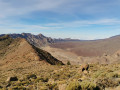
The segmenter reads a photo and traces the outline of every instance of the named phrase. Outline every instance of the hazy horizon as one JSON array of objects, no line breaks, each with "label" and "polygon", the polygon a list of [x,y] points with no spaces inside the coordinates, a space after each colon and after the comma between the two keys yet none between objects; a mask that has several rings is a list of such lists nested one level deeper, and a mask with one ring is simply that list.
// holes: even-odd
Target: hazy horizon
[{"label": "hazy horizon", "polygon": [[72,39],[85,40],[98,40],[110,38],[116,36],[120,35],[120,34],[111,36],[109,37],[104,38],[92,39],[84,39],[76,38],[64,37],[66,38],[58,37],[53,37],[47,36],[41,33],[36,34],[27,32],[23,32],[21,33],[4,33],[0,34],[0,35],[5,34],[21,34],[25,33],[28,34],[37,35],[41,34],[45,36],[45,37],[49,37],[55,39]]},{"label": "hazy horizon", "polygon": [[18,1],[14,0],[0,0],[0,34],[13,33],[23,33],[21,32],[36,34],[42,33],[44,35],[48,37],[57,38],[68,38],[86,40],[91,40],[108,38],[120,34],[120,14],[119,10],[120,6],[120,1],[118,0],[69,0],[62,0],[58,1],[54,0],[22,0]]}]

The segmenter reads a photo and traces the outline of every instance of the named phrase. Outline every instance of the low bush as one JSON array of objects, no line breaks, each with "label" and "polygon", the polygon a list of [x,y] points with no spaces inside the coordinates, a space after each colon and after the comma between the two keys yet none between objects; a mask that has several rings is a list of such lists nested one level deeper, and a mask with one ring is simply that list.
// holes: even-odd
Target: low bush
[{"label": "low bush", "polygon": [[70,60],[69,62],[68,60],[67,65],[71,65]]},{"label": "low bush", "polygon": [[98,79],[96,83],[97,83],[97,85],[103,89],[110,87],[115,87],[119,85],[119,81],[115,80],[111,78],[105,78],[101,79]]},{"label": "low bush", "polygon": [[54,84],[48,84],[49,89],[52,90],[59,90],[58,87],[56,83],[52,83]]},{"label": "low bush", "polygon": [[38,77],[34,74],[30,74],[26,76],[28,80],[29,79],[32,78],[32,79],[36,79]]},{"label": "low bush", "polygon": [[81,89],[84,90],[99,90],[99,89],[98,85],[97,87],[95,83],[88,81],[82,81],[80,85],[81,85]]},{"label": "low bush", "polygon": [[80,82],[76,81],[72,82],[70,82],[67,87],[66,90],[80,90],[81,88]]}]

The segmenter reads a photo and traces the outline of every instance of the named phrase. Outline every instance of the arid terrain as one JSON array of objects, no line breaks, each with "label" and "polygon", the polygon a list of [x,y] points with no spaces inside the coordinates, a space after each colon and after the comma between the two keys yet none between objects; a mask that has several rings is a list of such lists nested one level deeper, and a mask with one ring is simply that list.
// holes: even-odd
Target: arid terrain
[{"label": "arid terrain", "polygon": [[[51,39],[53,41],[52,43],[46,42],[49,44],[36,47],[36,43],[35,45],[25,38],[17,37],[12,38],[10,35],[0,36],[0,89],[3,90],[105,90],[120,90],[120,59],[119,36],[114,37],[103,40],[89,41],[70,41],[72,40],[65,41],[67,40],[57,41],[57,42]],[[36,42],[36,38],[35,41],[32,42]]]},{"label": "arid terrain", "polygon": [[120,5],[120,0],[0,0],[0,90],[120,90],[120,11],[119,13]]},{"label": "arid terrain", "polygon": [[[103,63],[108,63],[119,62],[119,54],[117,58],[117,52],[119,52],[120,48],[120,35],[116,36],[105,39],[97,40],[86,40],[70,39],[53,39],[49,37],[47,37],[41,34],[35,35],[28,33],[23,33],[21,34],[9,34],[10,37],[15,38],[23,38],[27,40],[32,45],[45,50],[52,54],[54,57],[60,60],[65,63],[67,63],[67,61],[69,61],[73,64],[79,64],[77,65],[84,63],[92,63],[96,62]],[[1,36],[5,35],[6,34],[2,34]]]},{"label": "arid terrain", "polygon": [[96,40],[91,40],[75,41],[64,41],[58,42],[51,44],[51,47],[58,48],[68,51],[72,52],[80,56],[90,56],[88,57],[97,56],[102,56],[104,54],[109,54],[109,55],[113,54],[120,49],[120,35],[112,37],[106,39]]}]

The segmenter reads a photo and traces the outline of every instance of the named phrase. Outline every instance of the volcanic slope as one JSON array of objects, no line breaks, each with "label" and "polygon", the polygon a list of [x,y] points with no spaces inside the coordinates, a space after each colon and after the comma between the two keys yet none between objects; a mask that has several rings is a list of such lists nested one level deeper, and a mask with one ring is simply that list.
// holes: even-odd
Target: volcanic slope
[{"label": "volcanic slope", "polygon": [[12,39],[12,38],[7,35],[6,36],[0,37],[0,68],[4,68],[3,69],[7,68],[11,69],[9,68],[15,68],[13,69],[20,67],[24,68],[26,67],[30,67],[38,65],[54,65],[63,64],[63,63],[52,56],[52,55],[45,51],[35,47],[35,46],[32,45],[28,43],[25,39],[21,38]]},{"label": "volcanic slope", "polygon": [[51,47],[62,49],[70,52],[74,53],[79,56],[92,57],[97,56],[101,56],[105,54],[107,54],[111,55],[115,53],[116,51],[120,50],[120,35],[112,37],[105,39],[97,40],[93,40],[79,41],[75,41],[63,42],[59,42],[52,44],[51,43]]}]

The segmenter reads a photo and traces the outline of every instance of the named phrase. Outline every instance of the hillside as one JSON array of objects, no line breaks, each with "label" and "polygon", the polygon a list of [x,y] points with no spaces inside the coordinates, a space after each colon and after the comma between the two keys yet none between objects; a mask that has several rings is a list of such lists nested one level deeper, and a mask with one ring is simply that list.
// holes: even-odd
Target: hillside
[{"label": "hillside", "polygon": [[[120,35],[116,36],[105,39],[97,40],[81,40],[66,38],[68,39],[56,39],[48,38],[41,34],[37,35],[33,35],[29,33],[23,33],[21,34],[10,34],[10,37],[16,38],[21,37],[27,40],[29,43],[38,47],[38,48],[36,49],[41,48],[50,53],[56,58],[60,60],[65,63],[67,63],[68,60],[72,62],[70,63],[76,64],[80,64],[86,62],[94,62],[101,61],[101,63],[110,63],[115,62],[116,58],[115,60],[111,58],[113,54],[120,50]],[[101,57],[105,55],[109,55],[110,56],[108,61],[107,62],[105,58],[98,58],[96,57]],[[88,58],[91,57],[93,58]],[[2,34],[1,36],[3,36]],[[2,53],[1,54],[2,56]]]},{"label": "hillside", "polygon": [[62,49],[73,53],[79,56],[83,56],[87,57],[88,55],[88,57],[101,56],[104,54],[108,54],[111,55],[113,54],[120,49],[120,35],[112,37],[105,39],[98,40],[94,40],[78,41],[71,41],[61,42],[57,42],[53,44],[50,45],[51,47],[56,48]]},{"label": "hillside", "polygon": [[25,39],[19,38],[13,39],[7,35],[6,36],[0,37],[0,66],[1,66],[0,68],[6,68],[4,67],[8,68],[6,67],[13,68],[11,67],[16,68],[23,66],[26,67],[28,67],[32,65],[30,64],[39,65],[39,63],[42,64],[52,65],[63,64],[63,63],[55,58],[50,54],[47,52],[35,47],[35,46],[29,44]]},{"label": "hillside", "polygon": [[[70,38],[64,39],[53,39],[49,37],[47,37],[41,34],[37,35],[35,35],[28,33],[23,33],[21,34],[9,34],[10,37],[14,38],[18,38],[18,37],[26,39],[29,43],[39,48],[48,46],[52,46],[50,47],[61,49],[75,54],[79,56],[91,57],[98,56],[102,56],[103,54],[107,54],[111,55],[115,53],[116,51],[120,49],[120,35],[112,37],[106,39],[96,40],[87,40],[71,39]],[[0,36],[4,36],[6,34],[4,34],[0,35]]]},{"label": "hillside", "polygon": [[[74,61],[78,65],[59,65],[64,63],[56,59],[47,52],[36,47],[28,43],[25,39],[21,38],[18,38],[14,39],[6,35],[7,36],[0,37],[0,89],[7,90],[105,90],[119,90],[120,88],[120,61],[120,50],[119,50],[115,53],[112,55],[106,55],[106,54],[100,57],[81,57],[76,61],[75,61],[77,56],[70,52],[65,51],[61,49],[48,47],[48,49],[53,50],[55,50],[53,52],[59,55],[64,55],[66,52],[65,56],[70,58],[66,59],[71,62],[72,54],[74,57]],[[90,64],[85,64],[87,62]],[[91,62],[95,62],[91,64],[90,65]],[[85,63],[84,64],[80,64],[83,63]]]}]

